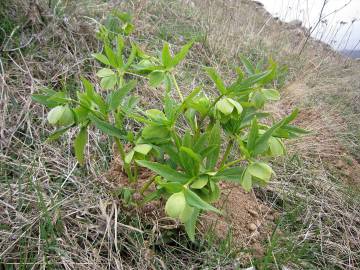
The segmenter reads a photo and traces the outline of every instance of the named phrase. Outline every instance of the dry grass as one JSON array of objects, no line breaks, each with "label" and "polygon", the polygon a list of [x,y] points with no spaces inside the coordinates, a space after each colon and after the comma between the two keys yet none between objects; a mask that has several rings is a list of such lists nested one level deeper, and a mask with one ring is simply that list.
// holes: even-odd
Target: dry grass
[{"label": "dry grass", "polygon": [[[182,35],[198,35],[197,25],[185,21],[189,18],[188,12],[178,14],[171,7],[162,2],[138,1],[131,3],[115,2],[90,1],[52,1],[55,6],[48,8],[47,1],[39,2],[39,13],[35,14],[40,21],[27,22],[15,32],[25,41],[19,45],[10,40],[5,50],[1,51],[1,75],[0,80],[1,94],[0,133],[1,137],[0,172],[0,267],[14,267],[18,269],[134,269],[180,269],[190,265],[201,267],[215,265],[232,265],[231,250],[225,247],[221,249],[205,240],[197,245],[190,244],[183,232],[178,230],[167,220],[160,219],[151,221],[134,210],[130,211],[121,204],[111,182],[105,176],[109,168],[111,159],[111,145],[106,137],[95,131],[90,131],[90,144],[86,151],[88,159],[85,168],[81,168],[74,159],[71,143],[75,130],[55,142],[44,142],[51,131],[46,123],[46,110],[31,101],[31,95],[45,85],[60,89],[66,86],[71,93],[78,88],[80,75],[84,75],[92,81],[95,76],[95,62],[89,58],[91,53],[99,50],[99,44],[95,38],[96,21],[89,17],[101,20],[114,8],[131,11],[134,15],[134,22],[138,27],[134,37],[148,50],[156,54],[161,42],[159,36],[167,34],[176,49],[182,42]],[[136,91],[146,104],[157,104],[162,93],[140,86]],[[30,8],[15,1],[9,5],[21,16],[27,16]],[[189,60],[185,65],[200,66]],[[178,33],[176,38],[168,34]],[[182,31],[182,26],[186,26],[186,31]]]},{"label": "dry grass", "polygon": [[[277,180],[264,191],[259,191],[263,199],[280,211],[284,211],[284,205],[304,205],[297,215],[298,225],[291,229],[290,241],[294,241],[296,249],[306,242],[314,244],[320,248],[303,261],[310,261],[313,266],[303,265],[299,268],[312,269],[317,267],[321,269],[358,269],[360,261],[359,228],[360,214],[359,199],[359,166],[356,160],[358,156],[348,150],[359,147],[358,136],[359,132],[358,117],[358,101],[359,78],[358,74],[359,64],[338,56],[325,45],[313,40],[310,41],[301,55],[299,53],[307,35],[300,29],[295,29],[274,19],[260,6],[249,1],[209,1],[194,1],[199,9],[199,17],[207,24],[209,45],[214,54],[220,55],[221,63],[233,63],[239,53],[252,56],[254,61],[270,55],[280,63],[289,65],[290,82],[285,88],[283,100],[270,109],[280,115],[288,114],[292,107],[297,106],[303,109],[298,121],[299,125],[312,131],[310,136],[290,144],[290,160],[277,166],[278,175]],[[286,227],[297,223],[292,221]],[[347,114],[343,113],[345,107]],[[287,216],[285,211],[282,216]],[[289,265],[294,265],[290,260]],[[262,267],[270,267],[269,264]]]},{"label": "dry grass", "polygon": [[[39,1],[45,24],[30,24],[18,31],[25,47],[18,50],[19,44],[9,43],[8,51],[1,51],[0,80],[1,101],[0,127],[0,264],[14,263],[18,269],[62,268],[67,269],[150,269],[183,269],[192,266],[200,268],[234,268],[234,253],[228,241],[216,245],[205,240],[197,246],[189,244],[179,232],[166,229],[168,224],[164,219],[150,224],[135,212],[127,212],[106,186],[111,185],[104,176],[111,159],[108,140],[96,132],[90,132],[91,146],[87,148],[88,161],[85,169],[80,168],[73,157],[71,141],[74,134],[66,135],[60,142],[44,143],[50,131],[45,123],[45,112],[43,108],[31,102],[30,95],[46,84],[60,89],[65,84],[73,91],[77,88],[80,74],[84,74],[90,79],[94,77],[94,63],[89,60],[90,53],[99,50],[99,45],[94,36],[95,22],[88,17],[100,20],[114,7],[132,11],[137,28],[136,38],[146,49],[156,53],[162,42],[158,37],[170,41],[175,49],[187,39],[194,37],[202,41],[195,45],[179,74],[180,86],[189,90],[200,81],[204,80],[200,72],[203,65],[212,65],[219,68],[227,81],[233,76],[231,66],[238,63],[237,53],[241,52],[255,60],[271,55],[280,62],[289,65],[290,79],[297,83],[288,88],[284,102],[275,109],[280,116],[296,104],[303,107],[308,114],[303,114],[299,124],[315,132],[303,142],[290,145],[291,159],[285,162],[279,161],[275,164],[278,176],[269,188],[256,191],[258,197],[281,213],[280,231],[291,233],[281,241],[294,242],[291,250],[281,243],[267,253],[280,260],[281,254],[296,253],[306,242],[311,244],[311,256],[307,253],[280,261],[286,265],[306,269],[357,269],[360,260],[359,243],[360,213],[357,190],[346,186],[342,180],[344,176],[333,166],[349,147],[359,147],[359,142],[353,130],[347,128],[358,111],[349,108],[350,118],[339,113],[343,107],[356,108],[358,96],[354,90],[359,87],[355,71],[356,64],[343,60],[316,42],[311,42],[300,58],[296,55],[305,34],[274,21],[249,1],[220,1],[210,0],[181,3],[169,1],[134,1],[127,4],[120,0],[109,3],[94,1],[64,1],[55,9],[48,9],[46,1]],[[147,104],[158,102],[160,94],[142,86],[137,92]],[[329,108],[328,91],[334,96],[341,95],[343,103]],[[19,14],[27,15],[28,7],[13,1]],[[277,268],[277,261],[266,264],[265,260],[257,263],[265,269]],[[288,218],[295,205],[302,205],[292,221]],[[346,87],[346,94],[338,91]],[[269,238],[269,247],[274,242]],[[339,64],[346,69],[338,69]]]}]

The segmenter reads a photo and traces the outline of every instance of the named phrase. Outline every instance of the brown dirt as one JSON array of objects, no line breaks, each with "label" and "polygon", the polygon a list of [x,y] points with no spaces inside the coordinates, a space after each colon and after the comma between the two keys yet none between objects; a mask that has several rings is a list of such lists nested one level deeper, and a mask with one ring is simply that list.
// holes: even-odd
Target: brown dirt
[{"label": "brown dirt", "polygon": [[247,250],[251,250],[255,256],[261,256],[265,253],[262,244],[268,237],[274,228],[274,221],[278,214],[270,208],[257,199],[253,192],[246,193],[240,186],[224,183],[222,186],[222,197],[216,205],[219,208],[223,210],[224,214],[225,215],[221,216],[211,213],[207,213],[205,216],[204,223],[214,229],[214,232],[219,236],[225,238],[230,232],[234,245],[239,248],[243,248]]}]

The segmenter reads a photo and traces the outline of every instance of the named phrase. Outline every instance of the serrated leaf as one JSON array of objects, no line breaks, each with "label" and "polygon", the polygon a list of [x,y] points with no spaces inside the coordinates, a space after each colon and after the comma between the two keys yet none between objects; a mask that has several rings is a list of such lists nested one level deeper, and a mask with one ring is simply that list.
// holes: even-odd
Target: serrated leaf
[{"label": "serrated leaf", "polygon": [[52,141],[57,139],[62,136],[65,132],[69,130],[73,125],[68,125],[70,126],[63,127],[56,130],[47,138],[47,141]]},{"label": "serrated leaf", "polygon": [[280,156],[284,155],[285,151],[284,145],[283,144],[280,139],[274,137],[270,137],[269,140],[269,145],[270,151],[272,156]]},{"label": "serrated leaf", "polygon": [[270,128],[262,135],[257,139],[255,147],[253,151],[252,150],[252,155],[256,155],[260,154],[264,152],[268,149],[268,140],[277,129],[288,124],[290,122],[295,119],[298,114],[298,110],[296,108],[290,115],[282,120],[275,124]]},{"label": "serrated leaf", "polygon": [[130,91],[136,87],[137,81],[133,80],[131,80],[122,87],[116,91],[113,91],[110,95],[109,101],[109,105],[111,110],[114,110],[119,107],[120,104],[123,99]]},{"label": "serrated leaf", "polygon": [[92,54],[92,56],[93,57],[100,62],[106,65],[110,65],[110,62],[106,56],[100,53],[96,53]]},{"label": "serrated leaf", "polygon": [[130,164],[134,156],[135,152],[133,149],[131,152],[130,150],[130,152],[126,154],[125,159],[126,160],[124,160],[126,164]]},{"label": "serrated leaf", "polygon": [[195,240],[195,236],[196,224],[200,210],[196,208],[194,208],[191,215],[187,220],[184,225],[185,225],[185,230],[188,236],[193,243]]},{"label": "serrated leaf", "polygon": [[106,113],[107,107],[106,103],[105,102],[101,96],[97,93],[96,92],[93,85],[86,79],[85,78],[81,78],[83,85],[85,89],[85,92],[88,98],[97,105],[102,113]]},{"label": "serrated leaf", "polygon": [[212,211],[216,213],[221,214],[221,211],[211,205],[200,198],[197,194],[192,191],[188,189],[184,189],[184,193],[186,201],[189,205],[199,209],[210,211]]},{"label": "serrated leaf", "polygon": [[251,190],[252,186],[252,177],[250,173],[249,174],[248,170],[245,170],[242,176],[241,183],[241,185],[247,193],[248,192]]},{"label": "serrated leaf", "polygon": [[146,126],[142,131],[142,137],[147,140],[156,139],[168,139],[169,137],[170,132],[169,131],[166,127],[162,126]]},{"label": "serrated leaf", "polygon": [[146,155],[151,151],[152,147],[152,145],[146,144],[139,144],[134,147],[134,151],[140,153],[144,155]]},{"label": "serrated leaf", "polygon": [[267,100],[277,101],[280,100],[280,94],[277,90],[273,89],[263,89],[261,90],[263,94]]},{"label": "serrated leaf", "polygon": [[111,76],[115,75],[114,71],[108,68],[103,68],[99,70],[96,74],[98,77],[102,78]]},{"label": "serrated leaf", "polygon": [[172,60],[171,67],[175,67],[176,66],[184,59],[188,52],[191,47],[192,47],[193,43],[194,42],[190,42],[183,46],[178,53],[174,56]]},{"label": "serrated leaf", "polygon": [[116,75],[112,75],[114,76],[103,77],[100,82],[100,86],[104,89],[106,90],[113,89],[116,84],[117,80]]},{"label": "serrated leaf", "polygon": [[133,44],[131,44],[132,48],[126,64],[124,67],[124,69],[128,69],[132,64],[134,61],[136,57],[137,49],[135,45]]},{"label": "serrated leaf", "polygon": [[85,158],[84,154],[86,143],[87,145],[88,135],[87,126],[84,126],[83,128],[82,126],[79,132],[74,141],[74,145],[75,155],[79,163],[82,165],[84,164]]},{"label": "serrated leaf", "polygon": [[169,44],[166,42],[163,47],[162,52],[162,61],[163,65],[167,68],[171,67],[172,62],[172,58],[170,53]]},{"label": "serrated leaf", "polygon": [[256,141],[258,136],[259,130],[257,122],[257,118],[255,116],[252,121],[250,130],[248,136],[247,148],[250,152],[251,151],[254,149]]},{"label": "serrated leaf", "polygon": [[151,86],[155,87],[161,84],[163,81],[165,77],[165,73],[162,71],[154,70],[156,71],[152,71],[149,75],[149,81]]},{"label": "serrated leaf", "polygon": [[159,175],[161,176],[168,181],[172,182],[176,182],[184,184],[185,183],[189,180],[188,176],[173,169],[169,167],[169,166],[154,162],[143,160],[138,160],[136,161],[140,166],[145,167],[155,172]]},{"label": "serrated leaf", "polygon": [[185,153],[191,158],[196,161],[200,163],[202,158],[201,157],[200,155],[196,153],[191,149],[187,147],[183,146],[181,146],[180,149],[180,151]]},{"label": "serrated leaf", "polygon": [[105,53],[111,65],[116,68],[119,67],[116,55],[115,54],[112,49],[113,48],[110,48],[106,43],[104,46]]},{"label": "serrated leaf", "polygon": [[268,182],[270,179],[273,172],[272,168],[267,164],[262,162],[254,162],[249,165],[246,171],[247,172],[253,176],[258,178],[266,182]]},{"label": "serrated leaf", "polygon": [[208,181],[209,181],[209,177],[206,175],[202,175],[204,176],[201,176],[192,183],[190,187],[194,189],[200,189],[207,185]]},{"label": "serrated leaf", "polygon": [[255,73],[255,69],[253,65],[250,61],[250,60],[245,57],[246,56],[240,55],[240,57],[241,61],[244,66],[246,70],[249,75],[253,75]]},{"label": "serrated leaf", "polygon": [[266,80],[267,77],[271,75],[271,69],[270,71],[266,71],[252,75],[247,78],[243,80],[239,83],[237,82],[229,87],[228,88],[228,93],[230,93],[234,95],[241,93],[241,91],[243,91],[247,90],[251,87],[257,83],[262,82],[260,81]]},{"label": "serrated leaf", "polygon": [[220,123],[217,121],[210,132],[208,138],[208,144],[209,146],[213,146],[215,147],[214,149],[208,157],[207,155],[206,166],[206,167],[208,170],[212,170],[216,165],[219,155],[220,151],[221,139],[221,134]]},{"label": "serrated leaf", "polygon": [[214,68],[213,68],[207,67],[209,68],[205,68],[206,71],[209,76],[213,81],[215,84],[217,88],[220,92],[222,94],[226,94],[227,90],[225,85],[222,80],[220,76]]},{"label": "serrated leaf", "polygon": [[92,123],[94,123],[96,127],[105,133],[105,134],[122,139],[124,137],[122,131],[107,122],[104,121],[100,119],[94,115],[93,114],[89,114],[89,117]]},{"label": "serrated leaf", "polygon": [[160,186],[166,189],[167,192],[172,193],[177,193],[182,191],[183,189],[183,185],[177,182],[161,182],[163,183],[159,183],[159,187]]},{"label": "serrated leaf", "polygon": [[167,121],[167,119],[164,113],[161,111],[157,109],[149,109],[151,110],[147,110],[145,113],[150,119],[156,122],[158,122],[163,123]]},{"label": "serrated leaf", "polygon": [[244,167],[231,167],[233,168],[228,168],[223,170],[219,172],[214,176],[211,178],[216,179],[227,181],[239,183],[241,180],[242,175],[244,171]]}]

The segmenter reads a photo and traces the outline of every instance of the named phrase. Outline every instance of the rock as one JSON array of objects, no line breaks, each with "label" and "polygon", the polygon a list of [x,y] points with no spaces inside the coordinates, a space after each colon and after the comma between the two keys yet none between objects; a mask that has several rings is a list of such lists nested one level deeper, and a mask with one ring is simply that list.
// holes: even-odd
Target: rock
[{"label": "rock", "polygon": [[254,217],[258,217],[259,215],[257,212],[251,209],[247,209],[247,210],[250,214],[250,215]]},{"label": "rock", "polygon": [[248,226],[248,229],[251,231],[255,231],[257,228],[256,224],[252,223],[251,222]]},{"label": "rock", "polygon": [[274,221],[274,219],[275,219],[273,215],[270,214],[266,216],[266,219],[270,221]]}]

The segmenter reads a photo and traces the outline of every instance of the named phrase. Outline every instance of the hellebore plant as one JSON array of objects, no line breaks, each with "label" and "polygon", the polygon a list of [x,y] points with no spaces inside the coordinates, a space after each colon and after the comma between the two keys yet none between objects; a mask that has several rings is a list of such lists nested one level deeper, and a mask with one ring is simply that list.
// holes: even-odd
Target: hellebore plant
[{"label": "hellebore plant", "polygon": [[[76,98],[65,91],[55,91],[51,89],[44,89],[42,93],[33,95],[34,100],[50,108],[47,119],[50,124],[58,128],[49,138],[56,139],[73,127],[78,129],[74,144],[75,155],[80,164],[84,164],[85,160],[84,150],[88,141],[88,128],[96,127],[115,141],[127,175],[130,181],[137,181],[139,166],[150,169],[155,174],[145,185],[140,192],[145,195],[143,203],[162,198],[166,199],[165,211],[167,215],[182,222],[190,239],[194,242],[196,222],[201,211],[210,211],[222,213],[211,204],[220,198],[219,181],[229,181],[240,184],[247,192],[255,185],[262,186],[268,184],[274,172],[266,160],[286,154],[283,139],[293,138],[307,132],[289,124],[298,114],[297,110],[278,122],[273,122],[270,114],[262,110],[267,102],[281,99],[279,92],[271,87],[278,74],[279,68],[271,59],[266,69],[261,69],[259,65],[255,66],[246,58],[240,57],[246,72],[237,69],[237,79],[227,86],[214,68],[204,68],[213,83],[209,87],[215,86],[218,95],[212,97],[208,96],[205,87],[196,87],[185,97],[177,84],[175,70],[190,50],[193,43],[188,43],[173,55],[168,43],[165,43],[159,58],[146,54],[129,36],[134,28],[128,14],[114,13],[121,25],[117,33],[102,25],[97,36],[103,43],[103,51],[92,55],[104,66],[96,73],[100,80],[99,85],[94,86],[87,79],[82,78],[83,90],[76,91]],[[138,78],[149,82],[150,86],[164,90],[162,108],[143,111],[138,105],[139,98],[129,93],[136,87]],[[141,123],[141,129],[135,132],[132,128],[125,128],[125,123]],[[150,185],[155,185],[155,192],[146,192]],[[131,145],[131,149],[126,152],[123,144]]]}]

